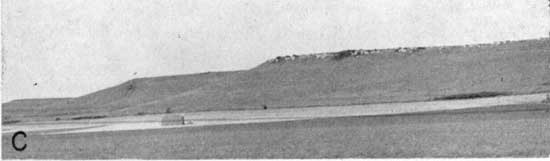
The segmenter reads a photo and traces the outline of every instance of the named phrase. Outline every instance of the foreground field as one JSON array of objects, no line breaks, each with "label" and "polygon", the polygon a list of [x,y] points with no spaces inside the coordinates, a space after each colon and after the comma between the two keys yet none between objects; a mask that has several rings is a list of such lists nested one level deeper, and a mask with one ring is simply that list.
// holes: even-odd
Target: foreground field
[{"label": "foreground field", "polygon": [[[278,109],[256,110],[222,111],[195,112],[185,113],[185,119],[193,123],[182,126],[206,126],[228,124],[237,124],[267,122],[311,119],[316,118],[338,117],[382,115],[412,113],[434,111],[464,109],[478,107],[478,108],[502,105],[537,103],[542,102],[546,97],[545,93],[537,94],[517,95],[483,98],[459,100],[445,100],[421,102],[408,102],[344,106],[308,107]],[[162,118],[165,114],[132,116],[92,119],[49,121],[19,123],[4,125],[2,128],[2,133],[8,133],[18,131],[24,131],[28,132],[32,131],[44,134],[75,133],[129,130],[155,129],[164,128],[174,128],[174,126],[162,126],[160,122]]]},{"label": "foreground field", "polygon": [[543,104],[526,104],[446,111],[408,114],[328,118],[296,121],[208,126],[165,129],[122,131],[98,132],[72,134],[42,135],[31,132],[24,142],[29,146],[22,152],[16,152],[11,148],[11,134],[4,134],[2,140],[2,158],[101,159],[130,158],[152,159],[237,158],[350,158],[405,157],[548,157],[550,153],[550,106]]}]

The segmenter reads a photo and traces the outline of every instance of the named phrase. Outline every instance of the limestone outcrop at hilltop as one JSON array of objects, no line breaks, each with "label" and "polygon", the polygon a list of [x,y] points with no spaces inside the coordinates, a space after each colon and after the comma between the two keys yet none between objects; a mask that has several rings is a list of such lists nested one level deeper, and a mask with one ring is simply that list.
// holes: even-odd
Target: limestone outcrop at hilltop
[{"label": "limestone outcrop at hilltop", "polygon": [[[413,53],[422,51],[428,49],[433,49],[440,50],[448,48],[487,48],[514,43],[520,43],[530,41],[534,40],[527,40],[511,41],[507,40],[508,41],[500,41],[491,43],[475,44],[470,44],[454,46],[443,46],[421,47],[404,47],[385,49],[367,49],[347,50],[336,52],[330,52],[300,55],[294,55],[278,56],[274,58],[267,61],[267,63],[279,63],[292,61],[297,60],[322,59],[338,60],[349,57],[363,56],[375,54],[396,53]],[[548,41],[549,38],[540,38],[533,41]]]},{"label": "limestone outcrop at hilltop", "polygon": [[377,54],[385,52],[409,53],[411,53],[416,52],[427,49],[425,48],[427,47],[417,47],[413,48],[407,48],[385,49],[372,49],[346,50],[338,52],[332,52],[322,53],[303,55],[295,55],[279,56],[273,59],[267,61],[267,62],[272,63],[278,63],[288,61],[308,59],[327,59],[338,60],[349,57],[364,56],[364,55]]}]

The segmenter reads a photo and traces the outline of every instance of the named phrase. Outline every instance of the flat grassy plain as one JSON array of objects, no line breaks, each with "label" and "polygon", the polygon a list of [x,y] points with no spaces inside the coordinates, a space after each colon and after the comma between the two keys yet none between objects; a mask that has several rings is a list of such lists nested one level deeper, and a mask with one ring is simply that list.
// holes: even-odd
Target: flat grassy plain
[{"label": "flat grassy plain", "polygon": [[25,141],[18,140],[18,144],[25,142],[29,146],[22,152],[14,151],[11,147],[11,134],[2,135],[2,159],[25,159],[30,158],[53,159],[108,159],[129,158],[152,159],[271,158],[388,158],[421,157],[548,157],[550,153],[550,104],[523,104],[492,107],[480,109],[469,109],[435,112],[394,115],[324,118],[310,120],[244,124],[163,129],[49,135],[29,134]]}]

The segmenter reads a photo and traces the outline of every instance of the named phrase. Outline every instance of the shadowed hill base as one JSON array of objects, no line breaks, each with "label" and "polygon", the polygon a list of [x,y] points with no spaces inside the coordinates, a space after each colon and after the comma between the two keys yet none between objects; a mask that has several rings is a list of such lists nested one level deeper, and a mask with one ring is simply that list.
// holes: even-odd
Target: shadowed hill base
[{"label": "shadowed hill base", "polygon": [[478,92],[480,93],[475,93],[461,94],[446,96],[434,98],[434,100],[448,100],[465,99],[481,98],[486,97],[492,97],[501,96],[510,95],[510,93],[500,92]]},{"label": "shadowed hill base", "polygon": [[487,91],[500,91],[515,94],[549,91],[550,87],[545,83],[550,82],[548,64],[550,57],[550,39],[539,39],[509,42],[489,45],[479,45],[436,47],[402,48],[377,50],[349,50],[338,52],[309,55],[278,57],[249,70],[228,72],[219,72],[174,76],[137,79],[87,95],[49,104],[34,106],[31,110],[13,102],[4,104],[3,112],[15,119],[52,119],[56,117],[68,117],[85,113],[89,114],[115,116],[154,113],[163,113],[168,107],[175,112],[218,110],[262,109],[263,105],[272,108],[282,108],[304,106],[340,105],[421,100],[427,100],[444,96]]}]

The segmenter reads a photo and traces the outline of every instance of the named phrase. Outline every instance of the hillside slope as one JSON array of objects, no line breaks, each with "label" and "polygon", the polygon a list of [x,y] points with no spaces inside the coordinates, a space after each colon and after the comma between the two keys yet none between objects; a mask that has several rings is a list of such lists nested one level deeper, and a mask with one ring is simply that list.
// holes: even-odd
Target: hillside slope
[{"label": "hillside slope", "polygon": [[52,101],[40,99],[30,99],[22,101],[18,100],[13,101],[3,104],[3,118],[14,117],[45,117],[49,118],[54,117],[73,116],[85,114],[88,115],[102,115],[105,113],[109,113],[114,110],[126,108],[142,103],[173,95],[198,88],[204,85],[233,73],[238,73],[238,71],[233,72],[218,72],[194,74],[189,75],[167,76],[159,77],[134,79],[121,84],[82,96],[73,98],[65,98],[58,101]]},{"label": "hillside slope", "polygon": [[258,109],[265,105],[271,108],[309,106],[360,104],[382,102],[425,100],[448,95],[488,91],[516,93],[530,93],[550,90],[550,39],[538,39],[492,44],[470,45],[464,46],[404,48],[376,50],[350,50],[338,52],[307,55],[279,57],[268,61],[250,70],[137,79],[87,95],[49,104],[33,107],[34,111],[22,111],[24,105],[9,103],[3,104],[3,113],[12,116],[36,118],[46,118],[71,116],[84,114],[109,115],[131,115],[147,113],[163,113],[168,107],[172,111],[181,112],[213,110]]},{"label": "hillside slope", "polygon": [[199,89],[187,92],[150,103],[139,105],[131,110],[139,111],[167,107],[179,108],[183,111],[255,108],[265,104],[269,107],[283,107],[329,105],[358,104],[381,102],[420,100],[430,99],[436,97],[456,94],[489,91],[520,93],[538,92],[548,90],[550,86],[542,85],[548,81],[547,61],[550,57],[550,41],[546,40],[511,42],[498,45],[486,45],[467,47],[438,47],[419,50],[409,50],[401,51],[397,49],[382,50],[375,53],[359,55],[354,54],[355,50],[331,53],[327,56],[296,56],[272,60],[230,79],[226,82],[211,84]]}]

